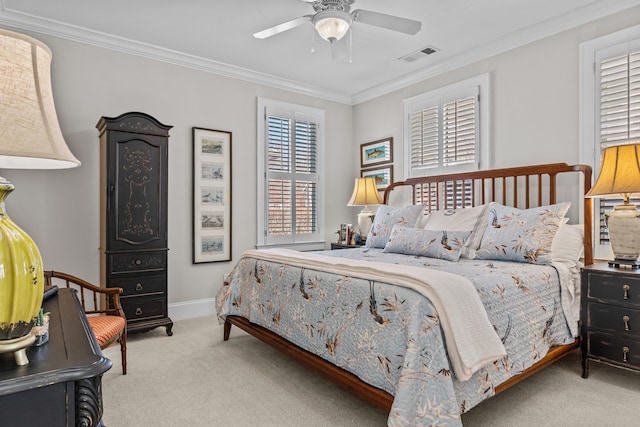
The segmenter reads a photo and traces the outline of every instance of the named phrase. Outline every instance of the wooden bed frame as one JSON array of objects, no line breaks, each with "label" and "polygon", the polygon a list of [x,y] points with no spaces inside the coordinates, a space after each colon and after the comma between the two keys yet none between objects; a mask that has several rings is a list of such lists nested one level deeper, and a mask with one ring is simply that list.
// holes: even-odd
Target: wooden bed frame
[{"label": "wooden bed frame", "polygon": [[[391,192],[402,187],[411,186],[411,195],[413,203],[422,203],[429,206],[431,210],[470,207],[494,201],[507,205],[525,208],[557,203],[558,174],[582,175],[583,195],[591,188],[592,170],[589,165],[568,165],[564,163],[549,164],[489,170],[427,177],[411,178],[403,182],[392,183],[385,191],[384,203],[389,204]],[[309,367],[315,370],[362,399],[386,411],[390,411],[394,398],[391,394],[365,383],[353,374],[304,349],[263,327],[252,323],[242,317],[229,315],[226,319],[224,327],[224,341],[228,340],[232,324],[236,326]],[[495,388],[496,395],[565,356],[580,345],[577,339],[574,343],[551,348],[545,357],[521,373],[509,379]],[[582,207],[584,230],[584,265],[593,264],[592,241],[592,208],[591,199],[582,197],[583,203]]]}]

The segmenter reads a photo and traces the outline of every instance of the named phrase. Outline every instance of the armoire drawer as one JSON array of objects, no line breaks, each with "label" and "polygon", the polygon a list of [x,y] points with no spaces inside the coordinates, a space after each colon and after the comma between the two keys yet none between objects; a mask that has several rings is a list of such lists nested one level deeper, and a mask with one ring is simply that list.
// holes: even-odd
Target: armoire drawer
[{"label": "armoire drawer", "polygon": [[161,275],[125,277],[108,280],[108,287],[112,288],[119,287],[123,289],[122,297],[129,296],[134,296],[154,294],[165,294],[167,286],[166,281],[166,275]]},{"label": "armoire drawer", "polygon": [[165,317],[166,313],[165,312],[166,302],[165,298],[132,297],[121,298],[121,303],[128,322],[134,322],[137,320],[145,320],[157,317]]},{"label": "armoire drawer", "polygon": [[152,271],[162,272],[165,270],[167,253],[164,251],[143,252],[133,253],[112,253],[107,255],[109,269],[107,274],[113,275],[142,272],[154,272]]}]

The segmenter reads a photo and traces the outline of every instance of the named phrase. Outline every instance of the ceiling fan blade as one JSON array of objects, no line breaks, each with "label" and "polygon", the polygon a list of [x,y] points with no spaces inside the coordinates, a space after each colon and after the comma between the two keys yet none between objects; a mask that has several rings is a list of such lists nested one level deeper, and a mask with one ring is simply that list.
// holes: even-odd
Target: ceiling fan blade
[{"label": "ceiling fan blade", "polygon": [[404,18],[366,10],[358,9],[352,12],[353,21],[380,27],[412,35],[415,35],[421,28],[421,22]]},{"label": "ceiling fan blade", "polygon": [[305,16],[294,19],[258,32],[253,34],[254,37],[260,39],[264,39],[285,31],[289,30],[304,24],[310,21],[311,17],[310,15],[305,15]]}]

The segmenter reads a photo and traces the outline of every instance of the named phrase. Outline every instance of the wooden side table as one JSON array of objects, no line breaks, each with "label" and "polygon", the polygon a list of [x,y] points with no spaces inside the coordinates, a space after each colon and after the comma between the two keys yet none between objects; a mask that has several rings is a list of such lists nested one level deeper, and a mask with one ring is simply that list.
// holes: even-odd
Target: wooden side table
[{"label": "wooden side table", "polygon": [[44,302],[44,310],[50,312],[49,341],[41,346],[27,348],[27,355],[30,363],[23,366],[16,365],[11,353],[0,354],[0,410],[2,427],[47,426],[55,427],[68,426],[102,426],[103,408],[101,382],[102,375],[111,367],[111,361],[104,357],[89,326],[85,315],[73,290],[64,288]]},{"label": "wooden side table", "polygon": [[593,360],[628,369],[640,370],[640,270],[628,268],[613,268],[603,263],[587,266],[582,269],[581,302],[581,355],[583,372],[582,377],[587,378],[589,374],[589,361]]}]

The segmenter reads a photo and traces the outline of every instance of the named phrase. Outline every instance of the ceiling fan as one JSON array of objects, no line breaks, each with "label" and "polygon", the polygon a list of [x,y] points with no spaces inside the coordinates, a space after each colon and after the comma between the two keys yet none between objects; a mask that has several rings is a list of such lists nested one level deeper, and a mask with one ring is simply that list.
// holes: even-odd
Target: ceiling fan
[{"label": "ceiling fan", "polygon": [[301,0],[308,3],[314,8],[315,14],[303,16],[266,29],[253,34],[254,38],[263,39],[297,27],[311,21],[320,36],[331,44],[343,38],[353,23],[361,23],[375,26],[412,35],[416,34],[421,28],[421,22],[400,17],[361,9],[350,11],[351,6],[356,0]]}]

